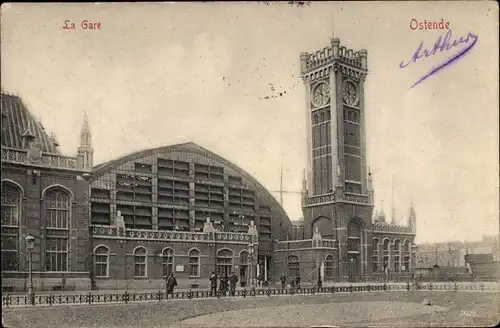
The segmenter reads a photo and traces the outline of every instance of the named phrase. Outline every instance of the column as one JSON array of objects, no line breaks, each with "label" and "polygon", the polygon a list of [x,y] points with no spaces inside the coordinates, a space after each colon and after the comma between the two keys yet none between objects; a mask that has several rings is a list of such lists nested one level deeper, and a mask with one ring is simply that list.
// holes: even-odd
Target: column
[{"label": "column", "polygon": [[331,96],[330,105],[330,114],[331,119],[330,128],[331,152],[332,154],[331,158],[332,162],[331,165],[332,171],[330,172],[333,183],[332,186],[334,190],[336,185],[338,184],[338,154],[337,150],[338,146],[338,122],[337,111],[338,113],[337,90],[336,70],[333,65],[330,69],[330,92]]},{"label": "column", "polygon": [[361,189],[363,194],[367,194],[368,190],[367,189],[367,184],[366,177],[367,179],[366,156],[366,126],[365,122],[366,122],[364,103],[364,86],[365,78],[366,77],[362,76],[359,83],[359,87],[358,91],[359,95],[360,122],[360,139],[361,167],[361,185],[362,183]]},{"label": "column", "polygon": [[157,169],[157,165],[152,165],[152,224],[153,230],[158,230],[158,186]]},{"label": "column", "polygon": [[264,257],[264,281],[267,281],[267,267],[268,257],[266,257],[268,256]]},{"label": "column", "polygon": [[313,186],[312,157],[312,129],[311,124],[312,126],[311,109],[311,102],[310,98],[311,86],[310,82],[304,80],[305,94],[305,100],[306,104],[305,108],[306,120],[305,122],[306,126],[306,146],[307,144],[306,150],[307,154],[306,155],[307,161],[306,178],[307,182],[308,196],[313,196]]}]

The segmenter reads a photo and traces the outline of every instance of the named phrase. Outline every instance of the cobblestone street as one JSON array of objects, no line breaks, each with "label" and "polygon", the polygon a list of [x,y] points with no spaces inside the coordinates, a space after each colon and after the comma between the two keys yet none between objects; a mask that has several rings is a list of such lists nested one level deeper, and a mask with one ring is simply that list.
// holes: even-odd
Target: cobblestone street
[{"label": "cobblestone street", "polygon": [[[146,327],[152,328],[177,327],[201,327],[196,317],[206,315],[215,315],[212,319],[221,318],[222,321],[207,321],[201,326],[254,326],[269,327],[282,326],[273,316],[286,315],[285,326],[308,327],[315,325],[334,324],[359,326],[360,325],[435,326],[492,325],[498,321],[498,313],[499,297],[498,293],[478,293],[434,292],[422,291],[420,292],[398,292],[321,295],[301,295],[274,297],[233,298],[196,300],[186,300],[115,305],[67,306],[40,308],[4,309],[3,314],[7,327],[29,327],[88,328],[95,327],[116,328],[121,327],[125,328]],[[463,310],[475,312],[476,317],[461,315]],[[233,313],[223,311],[238,311],[237,320],[229,321]],[[432,304],[429,308],[421,304],[425,297]],[[291,312],[291,306],[297,306],[295,312]],[[332,316],[331,309],[336,309]]]}]

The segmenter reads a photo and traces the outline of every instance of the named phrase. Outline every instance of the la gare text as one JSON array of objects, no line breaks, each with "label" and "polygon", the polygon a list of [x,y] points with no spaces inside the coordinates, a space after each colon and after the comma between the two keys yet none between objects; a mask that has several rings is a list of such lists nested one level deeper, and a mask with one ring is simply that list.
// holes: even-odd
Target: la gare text
[{"label": "la gare text", "polygon": [[439,21],[432,21],[426,20],[420,21],[414,18],[411,18],[409,26],[410,26],[410,30],[449,30],[450,28],[450,24],[449,22],[445,22],[443,18]]},{"label": "la gare text", "polygon": [[87,20],[85,20],[81,21],[79,25],[77,25],[74,23],[69,20],[65,20],[64,23],[63,30],[73,30],[77,29],[77,26],[81,29],[86,30],[98,30],[102,29],[102,26],[100,22],[94,22]]}]

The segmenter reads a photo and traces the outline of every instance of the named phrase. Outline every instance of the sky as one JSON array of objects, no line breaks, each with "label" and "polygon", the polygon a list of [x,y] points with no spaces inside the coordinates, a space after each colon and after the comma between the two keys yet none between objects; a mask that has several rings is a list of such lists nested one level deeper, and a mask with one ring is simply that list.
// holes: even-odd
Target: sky
[{"label": "sky", "polygon": [[[139,150],[192,141],[233,162],[251,174],[279,199],[280,169],[283,164],[284,208],[293,221],[302,217],[300,196],[302,173],[306,165],[305,89],[300,77],[300,52],[313,52],[328,46],[333,35],[351,49],[367,49],[369,72],[365,86],[365,101],[368,163],[373,173],[376,210],[383,208],[387,216],[394,206],[398,223],[406,224],[411,202],[417,213],[417,242],[481,239],[482,235],[499,234],[498,93],[498,7],[495,2],[469,2],[366,3],[362,2],[311,3],[303,7],[282,3],[70,4],[2,4],[1,16],[1,85],[3,91],[20,96],[33,114],[40,119],[47,131],[56,133],[63,154],[76,155],[85,110],[88,114],[95,151],[95,165]],[[463,44],[401,68],[399,63],[409,61],[420,43],[430,49],[445,30],[410,30],[411,19],[449,22],[453,41],[472,33],[478,36],[477,43],[463,56],[414,88],[409,87],[422,76],[467,45]],[[101,24],[101,30],[83,30],[80,25],[83,20]],[[63,30],[66,20],[76,24],[74,30]],[[392,199],[392,180],[394,176],[394,205]],[[286,95],[271,97],[286,90]]]}]

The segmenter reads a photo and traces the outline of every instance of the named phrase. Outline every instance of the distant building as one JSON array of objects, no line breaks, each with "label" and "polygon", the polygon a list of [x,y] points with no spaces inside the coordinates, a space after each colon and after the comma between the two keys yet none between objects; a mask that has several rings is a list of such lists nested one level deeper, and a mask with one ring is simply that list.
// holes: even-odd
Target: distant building
[{"label": "distant building", "polygon": [[421,263],[424,265],[432,266],[433,265],[454,267],[467,265],[465,259],[467,254],[490,254],[492,261],[499,261],[498,236],[483,236],[482,240],[469,242],[456,241],[437,243],[433,243],[417,244],[417,263]]}]

